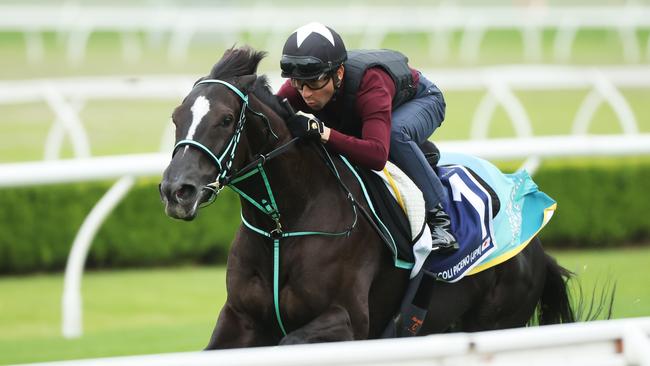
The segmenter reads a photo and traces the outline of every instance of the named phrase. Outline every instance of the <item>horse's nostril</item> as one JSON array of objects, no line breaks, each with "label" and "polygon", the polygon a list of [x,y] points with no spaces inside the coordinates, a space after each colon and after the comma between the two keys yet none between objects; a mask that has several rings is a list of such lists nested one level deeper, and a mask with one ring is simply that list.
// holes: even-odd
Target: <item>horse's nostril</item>
[{"label": "horse's nostril", "polygon": [[186,200],[193,197],[196,193],[196,188],[192,185],[186,184],[182,184],[181,187],[174,192],[174,196],[177,201],[181,201]]}]

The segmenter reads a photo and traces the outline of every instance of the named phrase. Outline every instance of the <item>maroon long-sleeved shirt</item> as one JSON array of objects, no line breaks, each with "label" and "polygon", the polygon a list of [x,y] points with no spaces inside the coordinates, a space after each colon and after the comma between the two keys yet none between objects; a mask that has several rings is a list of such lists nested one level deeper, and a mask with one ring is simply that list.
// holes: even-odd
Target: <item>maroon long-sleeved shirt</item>
[{"label": "maroon long-sleeved shirt", "polygon": [[[356,96],[356,112],[362,122],[360,136],[352,136],[341,133],[332,127],[341,124],[344,107],[340,91],[319,111],[314,111],[306,104],[297,90],[292,87],[289,79],[282,85],[277,95],[287,99],[294,109],[313,114],[332,130],[327,144],[328,148],[345,156],[354,163],[360,166],[376,170],[382,170],[388,159],[390,143],[392,100],[395,93],[395,83],[387,72],[378,66],[366,70],[359,85]],[[411,69],[415,85],[419,80],[419,76],[416,70]]]}]

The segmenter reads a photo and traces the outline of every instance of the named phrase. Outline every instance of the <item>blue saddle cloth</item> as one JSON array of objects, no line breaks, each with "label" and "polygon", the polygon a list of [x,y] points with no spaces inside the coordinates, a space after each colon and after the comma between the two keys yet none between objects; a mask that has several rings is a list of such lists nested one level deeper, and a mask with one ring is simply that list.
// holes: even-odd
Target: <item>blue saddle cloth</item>
[{"label": "blue saddle cloth", "polygon": [[[435,274],[438,279],[448,282],[456,282],[466,275],[476,273],[500,263],[519,253],[530,241],[549,221],[557,204],[552,198],[541,192],[526,171],[521,171],[511,174],[505,174],[493,165],[485,160],[467,155],[454,153],[442,153],[437,172],[447,192],[448,196],[442,203],[452,222],[452,230],[460,245],[460,249],[452,254],[431,253],[425,262],[424,269]],[[493,194],[498,198],[498,212],[494,212],[496,207]]]}]

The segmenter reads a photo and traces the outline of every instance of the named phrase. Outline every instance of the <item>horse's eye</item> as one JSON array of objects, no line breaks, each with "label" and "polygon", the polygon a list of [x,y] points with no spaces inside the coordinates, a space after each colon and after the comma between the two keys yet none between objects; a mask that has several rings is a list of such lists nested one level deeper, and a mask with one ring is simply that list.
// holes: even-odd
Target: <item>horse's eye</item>
[{"label": "horse's eye", "polygon": [[230,125],[234,120],[233,116],[229,115],[228,115],[226,116],[225,116],[223,121],[223,125],[226,126]]}]

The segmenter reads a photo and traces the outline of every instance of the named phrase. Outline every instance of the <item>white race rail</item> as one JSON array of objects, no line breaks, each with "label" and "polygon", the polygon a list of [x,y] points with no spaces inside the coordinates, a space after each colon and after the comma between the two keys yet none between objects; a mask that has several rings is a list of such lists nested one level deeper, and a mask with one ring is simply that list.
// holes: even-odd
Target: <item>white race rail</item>
[{"label": "white race rail", "polygon": [[[609,156],[642,155],[650,155],[650,132],[628,136],[609,135],[569,136],[565,135],[510,139],[466,140],[435,142],[443,152],[461,152],[492,160],[513,160],[525,158],[531,155],[542,157]],[[154,153],[148,154],[108,156],[37,162],[0,164],[0,188],[7,187],[117,179],[124,176],[145,177],[160,176],[171,159],[171,153]]]},{"label": "white race rail", "polygon": [[[572,124],[574,134],[585,134],[598,107],[603,103],[609,104],[618,117],[617,121],[625,134],[633,134],[638,132],[637,122],[631,107],[622,94],[620,89],[650,89],[650,66],[583,68],[560,66],[531,66],[492,67],[467,70],[445,69],[423,70],[424,74],[444,91],[485,91],[484,95],[473,116],[470,138],[486,138],[490,122],[497,107],[502,106],[510,118],[518,137],[531,137],[533,133],[529,117],[523,104],[516,95],[516,91],[541,90],[585,90],[590,91],[580,105]],[[78,157],[88,156],[88,140],[79,115],[81,107],[88,101],[107,99],[163,99],[178,100],[187,94],[196,76],[153,76],[149,77],[113,77],[81,78],[0,82],[0,105],[45,101],[57,117],[48,137],[44,155],[46,159],[56,158],[66,132],[70,137]],[[169,139],[172,131],[165,131],[160,143],[164,150],[173,144]],[[283,80],[276,74],[270,74],[271,83],[276,91]]]},{"label": "white race rail", "polygon": [[464,62],[477,62],[481,43],[488,30],[516,29],[521,33],[524,53],[527,60],[539,63],[542,57],[542,31],[548,29],[557,30],[553,45],[554,59],[564,62],[570,58],[572,46],[579,31],[585,29],[607,29],[618,33],[626,62],[634,63],[643,60],[637,31],[650,28],[650,7],[630,1],[625,6],[548,6],[543,2],[532,1],[526,6],[465,6],[442,0],[439,5],[407,4],[394,5],[347,3],[331,4],[331,6],[259,3],[249,6],[234,5],[194,6],[179,1],[175,3],[157,2],[155,6],[137,5],[82,5],[77,2],[66,2],[62,5],[0,5],[0,31],[22,32],[25,36],[27,57],[30,62],[42,62],[45,53],[42,32],[56,32],[66,40],[68,60],[74,63],[82,62],[91,33],[100,31],[120,33],[122,40],[124,61],[129,62],[136,60],[142,52],[138,32],[148,33],[149,43],[158,45],[169,35],[168,54],[170,59],[178,61],[185,59],[192,39],[197,34],[213,34],[229,45],[235,43],[242,33],[253,33],[267,36],[267,50],[279,50],[289,33],[309,19],[322,21],[344,34],[362,35],[359,48],[379,48],[387,34],[418,32],[428,35],[431,57],[445,59],[450,54],[450,41],[454,32],[461,31],[460,56]]},{"label": "white race rail", "polygon": [[[80,116],[83,107],[87,102],[97,100],[173,100],[180,101],[191,88],[193,83],[198,77],[168,75],[160,77],[105,77],[8,81],[0,81],[0,106],[23,103],[45,102],[56,117],[50,129],[45,143],[44,156],[46,160],[58,159],[60,154],[61,146],[67,133],[74,148],[75,157],[86,157],[90,156],[88,136]],[[161,146],[167,149],[174,143],[170,139],[171,131],[165,131],[167,135],[161,135]]]},{"label": "white race rail", "polygon": [[222,365],[235,366],[297,366],[301,365],[322,366],[361,366],[365,365],[398,366],[433,366],[521,366],[650,366],[650,318],[639,318],[525,328],[497,331],[425,336],[405,339],[377,340],[277,347],[266,347],[216,351],[193,352],[135,356],[32,364],[31,366],[194,366]]},{"label": "white race rail", "polygon": [[[472,121],[472,141],[449,141],[437,142],[442,150],[464,152],[490,159],[516,159],[532,157],[523,166],[532,173],[543,157],[650,154],[650,133],[640,134],[635,116],[619,89],[650,89],[650,67],[639,67],[584,69],[561,67],[526,66],[490,68],[475,70],[433,70],[423,72],[444,91],[461,90],[484,90],[485,94]],[[104,78],[0,82],[0,105],[40,101],[46,101],[57,117],[46,143],[45,159],[57,159],[65,132],[71,137],[77,159],[22,163],[0,164],[0,187],[115,179],[120,179],[96,205],[82,225],[74,241],[66,270],[63,303],[63,332],[66,337],[79,337],[82,333],[80,288],[84,263],[94,235],[110,212],[127,193],[137,176],[159,176],[170,159],[171,130],[164,132],[161,141],[163,153],[99,157],[89,157],[87,136],[79,115],[81,107],[88,101],[99,99],[169,99],[180,100],[188,91],[196,77],[178,76],[140,78]],[[534,137],[529,116],[514,92],[522,90],[568,90],[591,90],[579,108],[573,124],[573,136],[554,136]],[[603,102],[610,103],[617,116],[623,135],[587,135],[589,124],[597,107]],[[492,115],[498,105],[504,106],[515,128],[518,139],[486,139]],[[272,75],[271,79],[276,91],[282,79]]]}]

